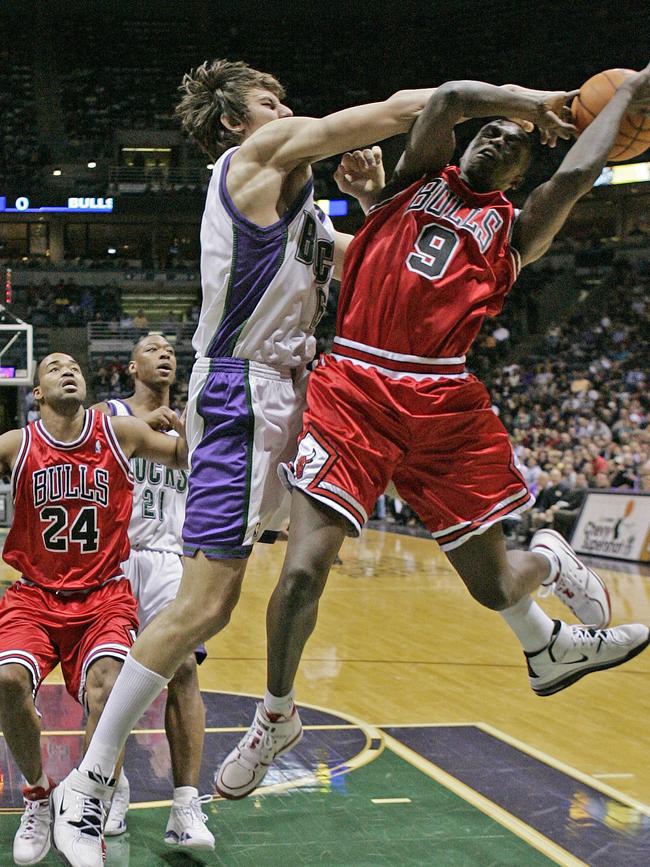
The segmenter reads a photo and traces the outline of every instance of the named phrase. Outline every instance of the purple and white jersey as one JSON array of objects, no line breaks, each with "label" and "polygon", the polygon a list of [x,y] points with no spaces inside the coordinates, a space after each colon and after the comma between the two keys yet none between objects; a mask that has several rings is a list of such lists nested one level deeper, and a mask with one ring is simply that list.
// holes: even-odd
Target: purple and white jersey
[{"label": "purple and white jersey", "polygon": [[[131,470],[134,476],[133,505],[128,534],[132,551],[143,550],[167,552],[178,555],[182,554],[182,532],[187,494],[188,471],[180,469],[172,469],[137,456],[130,459]],[[118,399],[111,399],[107,401],[112,415],[121,416],[133,415],[129,405]],[[169,436],[178,437],[177,433],[172,430],[167,432]]]},{"label": "purple and white jersey", "polygon": [[313,331],[325,308],[333,266],[334,230],[331,221],[313,202],[313,181],[308,182],[291,208],[275,224],[260,228],[240,214],[227,191],[226,174],[236,148],[232,148],[219,159],[214,168],[207,195],[201,230],[202,310],[192,344],[198,357],[244,359],[276,367],[298,367],[312,361],[316,347]]}]

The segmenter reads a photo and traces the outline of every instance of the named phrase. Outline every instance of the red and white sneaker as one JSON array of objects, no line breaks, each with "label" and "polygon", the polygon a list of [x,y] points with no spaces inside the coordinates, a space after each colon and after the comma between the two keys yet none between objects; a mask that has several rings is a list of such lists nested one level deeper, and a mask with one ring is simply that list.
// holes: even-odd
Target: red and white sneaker
[{"label": "red and white sneaker", "polygon": [[213,850],[215,846],[215,838],[206,825],[208,818],[202,811],[202,805],[213,801],[213,796],[208,794],[198,797],[194,797],[185,802],[173,801],[165,833],[164,840],[167,845],[178,847],[182,849]]},{"label": "red and white sneaker", "polygon": [[555,555],[559,563],[559,569],[549,582],[540,585],[539,595],[543,597],[552,593],[566,605],[583,624],[602,629],[608,626],[611,616],[611,604],[606,586],[600,577],[579,560],[572,548],[558,532],[550,529],[540,529],[534,535],[529,546],[532,552],[550,552]]},{"label": "red and white sneaker", "polygon": [[248,795],[260,785],[273,761],[290,750],[301,740],[303,733],[302,724],[295,705],[290,716],[271,720],[262,702],[257,707],[255,716],[252,724],[235,749],[226,757],[217,774],[215,782],[216,791],[223,797],[230,799],[239,799]]},{"label": "red and white sneaker", "polygon": [[25,810],[20,820],[20,826],[14,838],[13,849],[13,857],[16,864],[21,865],[35,865],[45,858],[50,849],[51,839],[50,795],[56,784],[48,777],[49,785],[47,789],[41,787],[23,788],[23,795]]}]

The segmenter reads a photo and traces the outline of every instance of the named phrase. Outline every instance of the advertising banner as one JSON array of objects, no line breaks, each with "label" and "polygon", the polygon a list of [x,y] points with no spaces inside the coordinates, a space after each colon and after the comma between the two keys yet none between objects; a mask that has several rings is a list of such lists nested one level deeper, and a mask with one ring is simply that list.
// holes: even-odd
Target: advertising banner
[{"label": "advertising banner", "polygon": [[574,529],[571,544],[576,552],[601,557],[607,557],[629,561],[650,561],[650,493],[626,492],[617,493],[594,491],[588,494]]}]

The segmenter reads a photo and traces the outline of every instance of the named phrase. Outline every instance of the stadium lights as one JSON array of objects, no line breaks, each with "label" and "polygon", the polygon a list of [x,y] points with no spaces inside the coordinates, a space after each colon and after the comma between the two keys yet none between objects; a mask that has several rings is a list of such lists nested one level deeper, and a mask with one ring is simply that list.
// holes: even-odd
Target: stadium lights
[{"label": "stadium lights", "polygon": [[650,162],[642,162],[631,164],[620,164],[605,167],[593,186],[626,184],[644,182],[650,181]]},{"label": "stadium lights", "polygon": [[57,177],[62,175],[62,171],[60,169],[56,169],[52,171],[53,176],[57,176]]},{"label": "stadium lights", "polygon": [[214,168],[214,163],[208,163],[206,167],[208,170],[212,171]]},{"label": "stadium lights", "polygon": [[110,255],[115,255],[116,253],[117,252],[115,247],[110,247],[107,249],[107,253]]},{"label": "stadium lights", "polygon": [[95,168],[96,168],[97,164],[95,161],[90,161],[87,163],[87,167],[92,169]]}]

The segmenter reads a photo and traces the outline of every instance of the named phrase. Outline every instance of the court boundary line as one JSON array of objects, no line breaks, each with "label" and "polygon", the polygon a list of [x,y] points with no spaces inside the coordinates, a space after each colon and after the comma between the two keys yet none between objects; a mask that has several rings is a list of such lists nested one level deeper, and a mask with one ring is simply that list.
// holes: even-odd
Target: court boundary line
[{"label": "court boundary line", "polygon": [[487,723],[476,723],[478,727],[487,733],[548,765],[574,779],[622,803],[635,809],[639,812],[650,817],[650,806],[626,794],[588,774],[567,764],[547,753],[502,731]]},{"label": "court boundary line", "polygon": [[650,806],[586,773],[523,741],[502,731],[491,724],[479,721],[464,722],[406,723],[376,724],[378,729],[424,728],[473,726],[549,766],[611,798],[615,799],[645,815],[650,817]]},{"label": "court boundary line", "polygon": [[532,847],[562,867],[588,867],[587,863],[581,860],[529,825],[467,785],[392,736],[384,732],[387,748],[408,763],[481,812]]},{"label": "court boundary line", "polygon": [[[299,702],[298,707],[321,712],[348,721],[341,724],[317,724],[310,726],[303,726],[304,730],[344,730],[359,729],[365,737],[366,742],[363,748],[353,757],[329,769],[331,777],[337,777],[358,770],[378,758],[386,748],[384,734],[377,727],[346,712],[341,712],[305,702]],[[257,788],[248,797],[260,797],[279,794],[286,791],[313,785],[317,779],[313,773],[308,776]],[[151,809],[171,806],[173,800],[148,801],[131,803],[128,809]],[[206,688],[202,692],[251,698],[261,701],[262,697],[249,693]],[[205,729],[206,733],[219,732],[240,732],[249,730],[247,725],[240,727],[213,727]],[[41,732],[41,735],[59,736],[74,735],[83,735],[84,731],[74,730]],[[165,733],[164,729],[133,730],[129,735]],[[23,813],[23,808],[0,808],[0,815],[17,814]],[[223,803],[228,800],[215,795],[206,807],[218,803]],[[377,741],[377,746],[373,748],[372,743]],[[0,738],[5,737],[0,731]],[[58,686],[62,684],[49,684]]]}]

